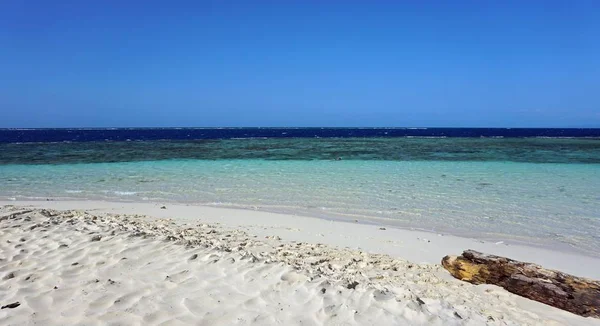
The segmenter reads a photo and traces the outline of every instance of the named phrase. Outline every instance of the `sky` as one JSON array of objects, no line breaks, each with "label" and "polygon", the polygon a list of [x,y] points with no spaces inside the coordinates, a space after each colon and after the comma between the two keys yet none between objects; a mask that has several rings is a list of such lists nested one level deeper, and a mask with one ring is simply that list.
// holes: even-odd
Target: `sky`
[{"label": "sky", "polygon": [[113,1],[54,1],[0,0],[0,127],[187,127],[242,126],[489,127],[600,127],[600,1],[332,1]]}]

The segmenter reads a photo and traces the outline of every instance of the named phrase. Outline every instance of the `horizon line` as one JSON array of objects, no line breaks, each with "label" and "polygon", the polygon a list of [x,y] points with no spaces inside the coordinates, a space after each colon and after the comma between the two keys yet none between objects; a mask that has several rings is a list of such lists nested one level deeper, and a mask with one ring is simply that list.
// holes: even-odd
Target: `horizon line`
[{"label": "horizon line", "polygon": [[405,126],[395,126],[391,127],[379,126],[372,127],[358,126],[339,126],[335,127],[329,126],[247,126],[236,127],[232,126],[213,126],[209,127],[205,126],[184,127],[182,126],[156,127],[147,126],[125,127],[112,127],[107,127],[0,127],[0,130],[54,130],[67,129],[90,130],[98,130],[111,129],[115,130],[132,129],[600,129],[600,126],[591,127],[504,127],[450,127],[446,126],[442,127],[424,126],[411,127]]}]

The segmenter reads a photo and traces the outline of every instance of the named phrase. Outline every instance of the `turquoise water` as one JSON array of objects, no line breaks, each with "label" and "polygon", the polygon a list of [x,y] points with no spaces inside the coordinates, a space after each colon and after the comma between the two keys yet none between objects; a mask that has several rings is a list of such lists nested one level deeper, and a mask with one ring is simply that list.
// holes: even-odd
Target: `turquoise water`
[{"label": "turquoise water", "polygon": [[[0,199],[16,200],[56,198],[67,199],[93,199],[135,201],[179,202],[302,214],[329,218],[358,220],[496,240],[516,241],[546,246],[561,246],[595,256],[600,252],[600,165],[579,163],[534,163],[500,157],[494,160],[455,159],[451,160],[326,160],[204,159],[188,159],[121,161],[107,163],[0,164]],[[590,151],[564,151],[582,158]],[[532,156],[531,151],[516,148],[511,151]],[[594,146],[590,152],[596,153],[599,146]]]}]

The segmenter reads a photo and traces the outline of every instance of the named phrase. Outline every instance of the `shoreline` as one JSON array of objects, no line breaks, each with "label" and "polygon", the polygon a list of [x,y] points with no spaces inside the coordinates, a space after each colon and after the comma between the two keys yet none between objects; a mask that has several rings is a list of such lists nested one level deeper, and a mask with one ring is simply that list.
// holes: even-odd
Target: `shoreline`
[{"label": "shoreline", "polygon": [[[346,220],[277,213],[267,211],[162,202],[131,202],[88,200],[63,201],[59,200],[41,201],[0,201],[0,206],[9,205],[66,210],[73,209],[104,213],[127,214],[137,214],[155,218],[173,218],[176,223],[192,223],[196,220],[210,223],[214,223],[234,229],[241,229],[261,237],[270,236],[279,236],[285,241],[296,241],[320,243],[337,247],[356,249],[379,254],[386,254],[416,263],[439,264],[444,255],[457,255],[468,249],[538,264],[550,269],[554,269],[581,277],[600,279],[600,258],[583,254],[577,250],[569,251],[508,241],[492,241],[433,232],[425,230],[411,229],[362,221],[354,222]],[[166,205],[166,209],[159,208]]]},{"label": "shoreline", "polygon": [[261,205],[249,206],[229,204],[204,203],[173,201],[167,200],[163,201],[149,200],[108,199],[55,197],[47,197],[15,199],[0,198],[0,205],[23,204],[23,203],[35,205],[39,203],[60,202],[75,203],[79,202],[133,205],[162,205],[194,207],[230,210],[262,213],[322,220],[333,222],[368,225],[403,230],[410,232],[418,232],[432,234],[428,237],[439,236],[448,236],[481,242],[538,249],[600,260],[600,254],[594,255],[592,251],[574,246],[566,242],[539,238],[511,237],[506,234],[491,234],[487,232],[479,233],[475,231],[467,231],[459,229],[438,227],[429,229],[410,225],[404,225],[392,219],[356,214],[345,214],[337,212],[325,212],[320,214],[316,212],[309,212],[292,208],[282,208]]}]

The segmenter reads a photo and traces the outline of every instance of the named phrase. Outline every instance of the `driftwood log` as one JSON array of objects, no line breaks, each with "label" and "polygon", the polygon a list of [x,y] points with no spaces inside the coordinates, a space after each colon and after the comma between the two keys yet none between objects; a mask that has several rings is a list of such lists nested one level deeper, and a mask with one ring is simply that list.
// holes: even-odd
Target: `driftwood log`
[{"label": "driftwood log", "polygon": [[589,279],[581,278],[557,271],[547,269],[535,264],[517,261],[503,257],[486,254],[471,250],[467,250],[460,256],[447,256],[442,259],[442,265],[456,278],[474,284],[492,284],[502,287],[512,293],[540,302],[586,317],[600,318],[600,282]]}]

